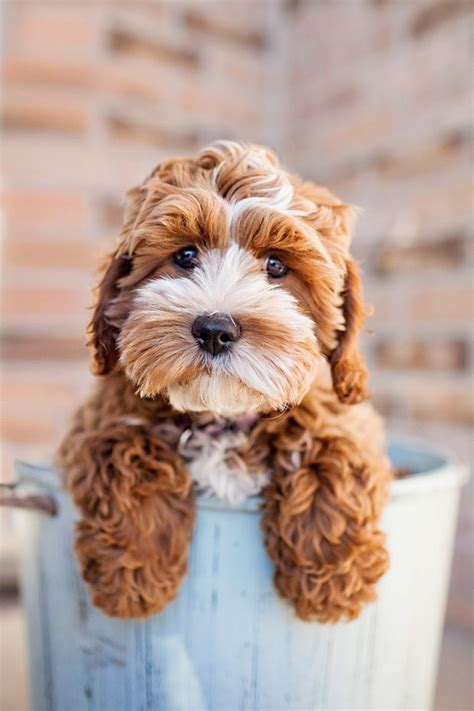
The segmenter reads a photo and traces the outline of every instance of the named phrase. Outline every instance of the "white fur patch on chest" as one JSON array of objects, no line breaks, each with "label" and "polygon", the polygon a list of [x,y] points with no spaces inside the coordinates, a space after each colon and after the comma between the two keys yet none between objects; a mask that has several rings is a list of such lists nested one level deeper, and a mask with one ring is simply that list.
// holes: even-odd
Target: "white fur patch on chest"
[{"label": "white fur patch on chest", "polygon": [[181,436],[178,448],[179,453],[187,463],[188,471],[198,487],[199,493],[225,500],[235,505],[241,503],[250,496],[257,495],[269,480],[269,471],[249,471],[245,462],[240,455],[238,450],[245,441],[246,435],[242,432],[225,430],[217,434],[203,429],[187,429]]}]

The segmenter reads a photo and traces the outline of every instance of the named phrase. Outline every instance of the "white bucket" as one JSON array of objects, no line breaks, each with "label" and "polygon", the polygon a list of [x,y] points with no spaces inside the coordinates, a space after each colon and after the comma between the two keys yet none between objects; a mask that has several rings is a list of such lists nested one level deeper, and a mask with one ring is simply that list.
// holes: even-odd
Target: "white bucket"
[{"label": "white bucket", "polygon": [[189,571],[176,600],[162,613],[143,622],[112,620],[90,605],[72,550],[73,511],[68,496],[60,490],[52,471],[20,463],[17,467],[22,486],[51,490],[60,511],[55,517],[29,512],[20,514],[22,535],[22,585],[28,620],[32,709],[38,711],[138,711],[336,710],[429,709],[435,681],[460,491],[467,474],[461,465],[418,445],[403,443],[390,448],[393,463],[417,473],[393,483],[391,500],[384,519],[392,565],[380,584],[378,601],[367,608],[357,621],[329,626],[301,622],[275,592],[272,583],[272,566],[262,544],[257,498],[236,509],[211,500],[200,500]]}]

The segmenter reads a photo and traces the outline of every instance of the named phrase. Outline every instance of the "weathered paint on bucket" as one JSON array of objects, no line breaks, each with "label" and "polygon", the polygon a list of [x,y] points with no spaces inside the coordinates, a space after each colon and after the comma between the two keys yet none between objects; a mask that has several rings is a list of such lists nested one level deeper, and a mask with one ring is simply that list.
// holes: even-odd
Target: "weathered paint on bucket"
[{"label": "weathered paint on bucket", "polygon": [[37,711],[230,711],[336,710],[430,709],[437,665],[460,490],[467,473],[457,462],[415,444],[403,443],[391,447],[392,461],[417,473],[393,483],[391,500],[384,519],[391,555],[391,568],[379,587],[379,599],[354,622],[329,626],[301,622],[277,596],[272,585],[272,567],[262,546],[257,499],[235,509],[213,500],[200,500],[189,573],[176,600],[161,614],[142,622],[111,620],[90,605],[72,553],[73,510],[68,498],[59,488],[53,471],[21,463],[16,467],[24,485],[52,491],[60,510],[55,518],[29,512],[20,512],[22,535],[22,584],[28,619],[32,708]]}]

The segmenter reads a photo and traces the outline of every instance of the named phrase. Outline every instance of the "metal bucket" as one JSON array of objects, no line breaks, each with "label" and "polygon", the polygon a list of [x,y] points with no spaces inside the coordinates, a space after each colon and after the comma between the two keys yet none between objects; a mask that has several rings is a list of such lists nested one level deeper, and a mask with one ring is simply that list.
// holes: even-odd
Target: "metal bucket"
[{"label": "metal bucket", "polygon": [[272,583],[272,567],[263,547],[257,498],[236,509],[208,499],[198,500],[198,515],[188,574],[175,601],[161,614],[145,621],[123,621],[110,619],[91,606],[72,551],[74,511],[51,470],[19,463],[17,467],[22,487],[49,491],[59,508],[56,516],[27,512],[20,513],[22,538],[22,586],[28,621],[32,709],[36,711],[196,711],[369,709],[430,709],[437,668],[461,484],[466,480],[466,470],[456,462],[415,444],[403,443],[390,447],[393,463],[417,473],[394,482],[384,522],[391,554],[391,568],[379,586],[379,598],[356,621],[329,626],[301,622],[275,592]]}]

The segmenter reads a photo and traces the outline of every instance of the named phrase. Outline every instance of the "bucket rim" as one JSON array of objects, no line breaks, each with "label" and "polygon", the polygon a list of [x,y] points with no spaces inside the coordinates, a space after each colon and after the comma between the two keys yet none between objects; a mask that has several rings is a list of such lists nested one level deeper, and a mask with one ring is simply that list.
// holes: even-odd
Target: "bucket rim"
[{"label": "bucket rim", "polygon": [[[403,478],[395,479],[391,482],[390,501],[396,501],[407,496],[424,495],[440,490],[459,488],[466,483],[469,477],[467,466],[455,455],[444,450],[439,450],[415,438],[397,436],[388,438],[388,453],[398,450],[408,457],[424,457],[431,465],[420,469]],[[20,460],[15,460],[15,467],[20,485],[39,487],[57,495],[65,493],[58,475],[49,464],[35,464]],[[259,496],[250,497],[242,503],[234,505],[216,498],[199,495],[196,499],[197,508],[204,510],[226,510],[232,512],[245,512],[252,513],[260,511],[263,499]]]},{"label": "bucket rim", "polygon": [[433,460],[432,466],[417,470],[405,477],[395,479],[391,482],[390,495],[390,502],[408,496],[418,495],[423,496],[441,490],[460,488],[469,481],[469,470],[467,464],[457,455],[448,448],[436,448],[419,438],[408,436],[393,435],[388,438],[388,454],[396,448],[403,450],[411,455],[421,455]]}]

